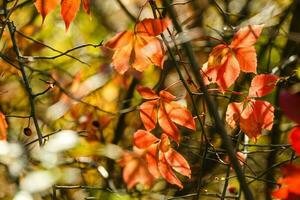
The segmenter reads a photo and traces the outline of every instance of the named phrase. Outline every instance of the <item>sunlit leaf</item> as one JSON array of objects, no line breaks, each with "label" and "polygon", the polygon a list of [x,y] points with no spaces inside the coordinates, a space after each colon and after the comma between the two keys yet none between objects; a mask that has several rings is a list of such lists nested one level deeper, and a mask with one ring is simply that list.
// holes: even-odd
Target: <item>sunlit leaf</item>
[{"label": "sunlit leaf", "polygon": [[149,172],[147,163],[145,158],[145,154],[136,150],[132,152],[128,151],[124,153],[120,161],[119,162],[120,165],[124,167],[123,170],[123,178],[125,182],[127,185],[128,189],[130,189],[137,184],[142,184],[149,188],[153,185],[154,179],[153,175]]},{"label": "sunlit leaf", "polygon": [[77,14],[78,10],[79,12],[81,0],[62,0],[61,5],[61,14],[63,19],[65,23],[66,29],[68,29],[70,24],[75,18]]},{"label": "sunlit leaf", "polygon": [[266,95],[272,92],[272,91],[275,87],[278,80],[279,79],[278,76],[270,74],[262,74],[255,76],[252,80],[251,85],[249,89],[249,93],[248,96],[251,97],[261,97]]},{"label": "sunlit leaf", "polygon": [[274,107],[269,102],[258,100],[251,100],[242,112],[240,120],[240,126],[241,130],[245,132],[246,135],[250,138],[257,138],[260,134],[261,136],[262,129],[271,130],[273,125],[274,117]]}]

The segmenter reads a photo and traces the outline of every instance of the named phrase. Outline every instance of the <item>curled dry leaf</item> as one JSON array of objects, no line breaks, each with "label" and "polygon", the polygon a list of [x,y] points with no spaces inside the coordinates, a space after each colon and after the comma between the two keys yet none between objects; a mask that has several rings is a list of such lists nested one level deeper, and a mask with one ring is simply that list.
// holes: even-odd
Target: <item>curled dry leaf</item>
[{"label": "curled dry leaf", "polygon": [[162,177],[168,182],[176,185],[181,188],[183,188],[181,181],[177,177],[174,172],[175,171],[181,174],[190,178],[191,174],[191,171],[188,163],[182,155],[176,151],[171,147],[170,142],[166,134],[162,134],[161,139],[157,138],[149,132],[142,130],[138,130],[134,135],[134,145],[141,149],[146,150],[146,157],[148,165],[148,168],[152,175],[157,178]]},{"label": "curled dry leaf", "polygon": [[280,92],[279,99],[279,103],[282,110],[288,118],[299,124],[300,124],[300,108],[299,104],[300,100],[300,93],[292,93],[287,90],[283,90]]},{"label": "curled dry leaf", "polygon": [[231,44],[222,44],[215,46],[209,56],[208,62],[204,66],[202,70],[204,80],[206,84],[212,83],[216,83],[219,87],[221,91],[225,91],[228,88],[235,82],[239,75],[240,71],[256,73],[257,63],[256,52],[254,46],[253,46],[261,33],[263,26],[261,25],[250,25],[242,28],[235,34]]},{"label": "curled dry leaf", "polygon": [[300,185],[300,167],[295,165],[288,165],[281,168],[281,169],[283,176],[283,178],[281,178],[276,182],[282,185],[281,186],[281,187],[272,192],[272,196],[275,198],[283,200],[296,200],[300,199],[300,189],[299,191]]},{"label": "curled dry leaf", "polygon": [[7,131],[8,125],[6,121],[5,116],[1,111],[0,114],[0,140],[6,140],[7,138]]},{"label": "curled dry leaf", "polygon": [[275,75],[269,74],[262,74],[255,76],[252,80],[250,88],[249,87],[249,92],[248,96],[251,97],[261,97],[266,95],[272,92],[272,91],[275,87],[277,82],[279,79],[279,77]]},{"label": "curled dry leaf", "polygon": [[170,25],[171,21],[168,19],[145,19],[137,24],[136,25],[136,29],[134,32],[128,31],[121,32],[117,34],[105,44],[105,46],[114,50],[113,59],[112,57],[114,67],[118,73],[123,74],[131,67],[138,71],[142,72],[149,66],[153,64],[163,69],[163,60],[165,53],[162,41],[156,37],[166,29]]},{"label": "curled dry leaf", "polygon": [[144,151],[139,150],[135,148],[134,147],[134,151],[132,152],[127,151],[123,153],[122,157],[119,162],[119,164],[123,167],[123,178],[125,182],[127,185],[128,189],[130,189],[136,185],[140,183],[144,185],[146,188],[150,188],[153,185],[155,177],[149,172],[148,167],[145,156]]},{"label": "curled dry leaf", "polygon": [[170,137],[177,142],[179,142],[179,131],[175,123],[179,125],[183,126],[192,130],[196,130],[195,122],[192,115],[188,109],[177,103],[173,101],[176,97],[170,93],[166,91],[160,91],[159,95],[156,95],[154,91],[149,88],[145,87],[138,87],[138,91],[141,95],[144,98],[150,101],[143,102],[140,107],[140,116],[143,123],[147,131],[153,130],[158,122],[164,133],[165,133]]}]

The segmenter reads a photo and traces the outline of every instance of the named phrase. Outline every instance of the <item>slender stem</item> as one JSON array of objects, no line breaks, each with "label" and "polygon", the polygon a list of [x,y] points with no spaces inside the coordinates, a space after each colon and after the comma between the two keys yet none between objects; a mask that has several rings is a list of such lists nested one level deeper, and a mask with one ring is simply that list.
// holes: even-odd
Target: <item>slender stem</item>
[{"label": "slender stem", "polygon": [[[32,89],[29,82],[25,69],[25,67],[19,48],[16,40],[15,33],[15,27],[12,21],[8,21],[7,24],[9,31],[13,47],[14,51],[16,55],[24,83],[25,87],[27,93],[30,106],[31,110],[30,115],[32,117],[37,134],[40,147],[43,143],[43,136],[39,126],[36,114],[34,99],[34,94],[32,93]],[[5,17],[7,17],[7,4],[6,0],[4,0],[4,7]]]},{"label": "slender stem", "polygon": [[[188,42],[181,44],[191,64],[193,72],[202,92],[204,93],[204,97],[207,104],[209,110],[215,122],[216,127],[217,131],[220,135],[227,151],[230,159],[232,163],[234,169],[237,175],[246,200],[253,200],[253,196],[246,182],[246,180],[239,163],[236,157],[236,152],[233,147],[232,142],[229,140],[227,132],[220,117],[215,103],[210,96],[207,90],[207,88],[200,73],[199,74],[199,69],[198,64],[193,52],[191,44]],[[174,8],[169,6],[165,6],[173,22],[173,24],[178,33],[182,32],[182,28],[178,22],[175,13]],[[163,4],[167,5],[169,4],[169,0],[163,0]]]}]

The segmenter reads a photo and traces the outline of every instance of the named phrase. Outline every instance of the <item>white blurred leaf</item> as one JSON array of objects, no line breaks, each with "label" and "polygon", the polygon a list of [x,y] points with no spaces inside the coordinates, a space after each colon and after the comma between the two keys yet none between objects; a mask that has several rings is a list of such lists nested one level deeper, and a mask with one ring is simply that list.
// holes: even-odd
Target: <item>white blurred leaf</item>
[{"label": "white blurred leaf", "polygon": [[45,144],[44,149],[45,150],[49,152],[59,152],[67,150],[73,148],[79,142],[79,138],[77,132],[70,130],[62,130],[51,137],[49,141]]},{"label": "white blurred leaf", "polygon": [[20,191],[15,195],[13,200],[34,200],[30,193],[29,193],[25,191]]},{"label": "white blurred leaf", "polygon": [[44,191],[54,185],[57,179],[53,174],[48,171],[36,171],[28,174],[21,182],[21,189],[28,192],[32,193]]}]

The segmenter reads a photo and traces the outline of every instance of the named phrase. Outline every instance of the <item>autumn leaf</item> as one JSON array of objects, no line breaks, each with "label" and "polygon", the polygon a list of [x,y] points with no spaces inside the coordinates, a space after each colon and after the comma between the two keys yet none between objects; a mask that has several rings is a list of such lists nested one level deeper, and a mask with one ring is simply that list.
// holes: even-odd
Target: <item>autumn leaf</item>
[{"label": "autumn leaf", "polygon": [[243,132],[250,138],[254,138],[256,139],[260,134],[261,136],[262,129],[271,130],[273,125],[274,117],[274,107],[268,102],[260,100],[251,100],[242,112],[241,114],[240,121],[240,127]]},{"label": "autumn leaf", "polygon": [[244,103],[242,102],[233,102],[228,105],[226,113],[226,121],[231,128],[234,128],[238,126],[236,125],[239,125],[241,115],[243,108]]},{"label": "autumn leaf", "polygon": [[240,71],[256,73],[257,63],[256,53],[254,45],[262,30],[263,26],[261,25],[250,25],[242,28],[235,34],[231,44],[222,44],[215,46],[209,56],[208,62],[204,66],[202,70],[203,77],[206,84],[212,83],[216,83],[219,87],[221,91],[225,91],[228,88],[235,82],[239,75]]},{"label": "autumn leaf", "polygon": [[8,125],[6,121],[5,116],[1,111],[0,114],[0,140],[6,140],[7,138],[7,131]]},{"label": "autumn leaf", "polygon": [[252,80],[251,85],[249,89],[249,93],[248,96],[251,97],[261,97],[266,95],[272,92],[272,91],[275,87],[277,82],[279,79],[279,77],[275,75],[269,74],[262,74],[255,76]]},{"label": "autumn leaf", "polygon": [[139,184],[143,184],[146,188],[150,188],[153,185],[154,181],[154,176],[149,172],[148,167],[145,156],[144,151],[139,150],[135,147],[133,152],[127,151],[123,153],[122,157],[119,162],[119,164],[123,167],[123,177],[124,181],[127,185],[128,189],[132,189],[135,185]]},{"label": "autumn leaf", "polygon": [[70,24],[75,18],[80,8],[80,5],[82,1],[84,11],[89,14],[90,12],[90,0],[36,0],[35,5],[36,8],[38,12],[42,15],[43,21],[44,21],[47,15],[51,12],[57,7],[60,2],[61,4],[61,15],[65,23],[66,29],[67,31],[68,29]]},{"label": "autumn leaf", "polygon": [[78,11],[79,11],[80,7],[81,0],[62,0],[61,5],[61,15],[65,23],[66,29],[68,30],[70,23],[74,20],[76,16]]},{"label": "autumn leaf", "polygon": [[290,131],[289,136],[289,142],[292,146],[294,150],[295,150],[298,155],[300,155],[300,126],[297,126],[295,127]]},{"label": "autumn leaf", "polygon": [[275,198],[283,200],[296,200],[300,199],[300,189],[299,191],[300,185],[300,167],[295,165],[287,165],[281,168],[281,169],[283,176],[283,178],[281,178],[276,182],[282,185],[281,186],[281,187],[272,192],[272,196]]},{"label": "autumn leaf", "polygon": [[153,176],[157,178],[162,177],[168,182],[176,185],[181,188],[184,188],[180,180],[179,180],[174,172],[175,171],[181,174],[190,178],[191,174],[191,171],[188,163],[183,156],[176,151],[170,146],[170,142],[166,134],[162,134],[161,139],[157,138],[149,132],[142,130],[138,130],[134,135],[134,144],[139,148],[146,150],[146,157],[148,165],[149,170]]},{"label": "autumn leaf", "polygon": [[36,0],[35,5],[36,8],[39,14],[40,13],[42,15],[43,21],[44,21],[47,15],[55,9],[60,2],[62,0]]},{"label": "autumn leaf", "polygon": [[279,104],[282,110],[288,118],[299,124],[300,124],[300,108],[299,104],[300,100],[300,93],[292,93],[287,90],[281,90],[279,96]]},{"label": "autumn leaf", "polygon": [[145,87],[138,87],[138,91],[144,99],[150,100],[141,104],[140,109],[140,116],[143,123],[147,131],[153,130],[158,122],[164,133],[165,133],[178,143],[179,141],[179,131],[175,123],[179,125],[183,126],[192,130],[195,130],[196,128],[195,122],[192,115],[188,109],[179,104],[174,101],[176,97],[170,93],[166,91],[160,91],[159,95],[156,95],[154,91],[149,88]]},{"label": "autumn leaf", "polygon": [[161,40],[155,37],[161,33],[170,25],[171,21],[168,19],[145,19],[140,22],[136,24],[136,29],[134,32],[130,31],[126,31],[118,33],[105,44],[105,47],[112,49],[115,51],[112,58],[114,67],[118,73],[123,74],[132,67],[136,70],[141,72],[145,70],[148,66],[153,65],[163,68],[163,60],[165,53],[165,51]]},{"label": "autumn leaf", "polygon": [[249,99],[248,101],[239,103],[235,102],[230,104],[229,105],[226,112],[226,122],[234,129],[238,124],[242,131],[250,138],[256,138],[261,135],[262,129],[271,130],[273,125],[274,117],[274,107],[269,102],[258,100]]}]

